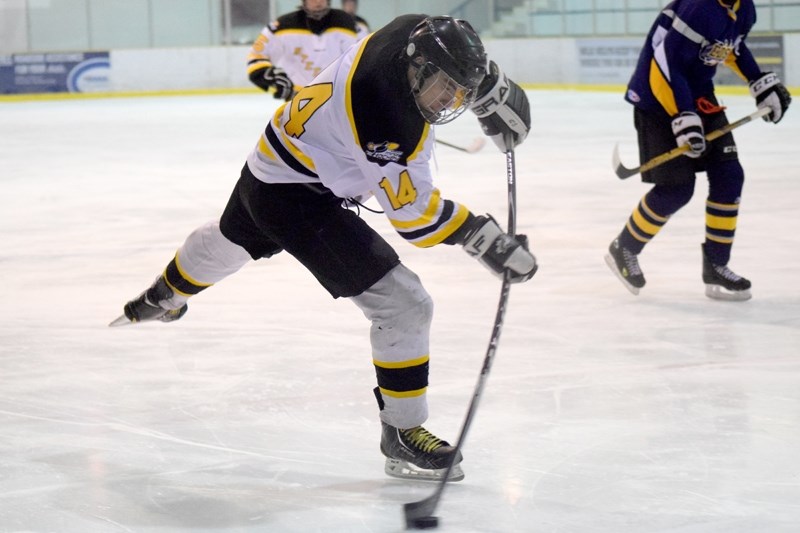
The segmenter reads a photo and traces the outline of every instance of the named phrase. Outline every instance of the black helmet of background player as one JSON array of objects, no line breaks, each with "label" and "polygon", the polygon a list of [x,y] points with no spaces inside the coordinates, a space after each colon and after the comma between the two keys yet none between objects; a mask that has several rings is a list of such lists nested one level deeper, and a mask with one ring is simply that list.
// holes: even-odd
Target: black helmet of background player
[{"label": "black helmet of background player", "polygon": [[443,124],[451,121],[464,112],[475,99],[477,89],[486,74],[487,58],[480,38],[468,22],[444,16],[427,17],[413,29],[404,52],[409,60],[409,81],[416,104],[426,121],[432,124]]},{"label": "black helmet of background player", "polygon": [[330,11],[330,0],[303,0],[302,7],[309,19],[320,20]]}]

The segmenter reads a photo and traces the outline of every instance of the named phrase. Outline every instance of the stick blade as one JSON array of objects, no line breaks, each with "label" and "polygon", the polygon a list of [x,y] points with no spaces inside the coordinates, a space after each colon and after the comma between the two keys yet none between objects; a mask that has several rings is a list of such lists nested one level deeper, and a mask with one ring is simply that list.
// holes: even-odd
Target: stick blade
[{"label": "stick blade", "polygon": [[625,179],[630,177],[639,173],[639,168],[630,169],[624,166],[620,160],[619,151],[619,145],[615,144],[612,156],[612,166],[616,175],[621,179]]}]

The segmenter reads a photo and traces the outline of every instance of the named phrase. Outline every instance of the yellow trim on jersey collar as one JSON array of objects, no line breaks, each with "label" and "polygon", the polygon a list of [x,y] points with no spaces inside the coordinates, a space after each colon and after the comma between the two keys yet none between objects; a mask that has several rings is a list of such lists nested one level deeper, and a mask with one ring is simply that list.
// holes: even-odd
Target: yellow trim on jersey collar
[{"label": "yellow trim on jersey collar", "polygon": [[296,34],[307,35],[312,34],[311,30],[307,29],[299,28],[289,28],[283,29],[279,28],[272,33],[276,35],[281,34]]},{"label": "yellow trim on jersey collar", "polygon": [[342,27],[332,27],[324,30],[319,34],[314,34],[311,30],[299,28],[295,28],[279,29],[273,33],[274,35],[283,34],[318,35],[337,32],[343,33],[349,36],[356,36],[356,32]]},{"label": "yellow trim on jersey collar", "polygon": [[[362,40],[357,53],[350,68],[347,79],[345,91],[345,104],[347,115],[351,128],[355,145],[361,147],[361,144],[355,122],[352,105],[352,80],[367,43],[374,34],[370,34]],[[430,124],[426,122],[419,142],[412,153],[406,158],[407,162],[414,160],[422,149],[430,131]]]},{"label": "yellow trim on jersey collar", "polygon": [[352,80],[367,43],[371,38],[373,34],[369,34],[362,42],[350,68],[347,79],[345,90],[345,106],[348,119],[354,139],[355,145],[360,147],[361,145],[355,123],[352,106]]},{"label": "yellow trim on jersey collar", "polygon": [[407,161],[410,162],[415,159],[422,150],[430,132],[430,124],[426,121],[424,125],[423,131],[418,144],[415,148],[413,152],[407,157]]},{"label": "yellow trim on jersey collar", "polygon": [[740,8],[741,0],[736,0],[733,6],[729,6],[725,4],[722,0],[717,0],[720,5],[726,9],[729,17],[733,20],[737,20],[737,13]]}]

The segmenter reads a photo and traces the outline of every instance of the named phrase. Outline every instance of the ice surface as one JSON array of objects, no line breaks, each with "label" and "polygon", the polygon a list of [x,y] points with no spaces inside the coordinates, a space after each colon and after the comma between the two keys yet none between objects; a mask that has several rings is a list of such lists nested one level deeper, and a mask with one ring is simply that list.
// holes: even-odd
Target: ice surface
[{"label": "ice surface", "polygon": [[[178,323],[108,329],[126,301],[151,284],[190,230],[220,214],[244,160],[276,104],[269,96],[236,95],[2,103],[0,111],[0,532],[391,532],[403,529],[402,504],[428,496],[432,485],[388,478],[383,473],[366,321],[349,301],[334,301],[288,255],[257,262],[193,299],[187,316]],[[747,177],[731,268],[753,280],[753,300],[741,304],[707,300],[700,276],[705,182],[699,178],[695,199],[669,222],[640,258],[649,284],[634,298],[607,269],[602,256],[647,188],[634,178],[620,182],[611,171],[611,152],[616,141],[627,166],[638,164],[631,110],[618,93],[530,91],[534,129],[517,154],[519,232],[528,234],[542,267],[532,283],[514,287],[496,362],[464,450],[466,479],[447,488],[439,510],[441,532],[796,532],[800,524],[800,285],[797,281],[800,180],[797,153],[800,113],[791,109],[781,124],[751,123],[735,132]],[[419,250],[401,241],[381,215],[363,213],[419,275],[434,298],[429,430],[455,440],[485,355],[501,283],[456,247]],[[474,156],[439,146],[437,183],[445,196],[506,221],[505,158],[490,144]],[[467,145],[481,133],[474,117],[465,116],[438,131],[440,138]],[[724,96],[732,121],[753,111],[748,96]]]}]

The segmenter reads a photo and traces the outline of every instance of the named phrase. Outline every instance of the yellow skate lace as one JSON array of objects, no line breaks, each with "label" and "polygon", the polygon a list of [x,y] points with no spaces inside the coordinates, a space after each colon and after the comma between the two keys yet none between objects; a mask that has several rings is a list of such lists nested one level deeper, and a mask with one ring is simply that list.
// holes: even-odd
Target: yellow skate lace
[{"label": "yellow skate lace", "polygon": [[444,444],[444,442],[419,425],[418,427],[405,430],[402,431],[403,435],[416,447],[427,453],[433,452]]}]

